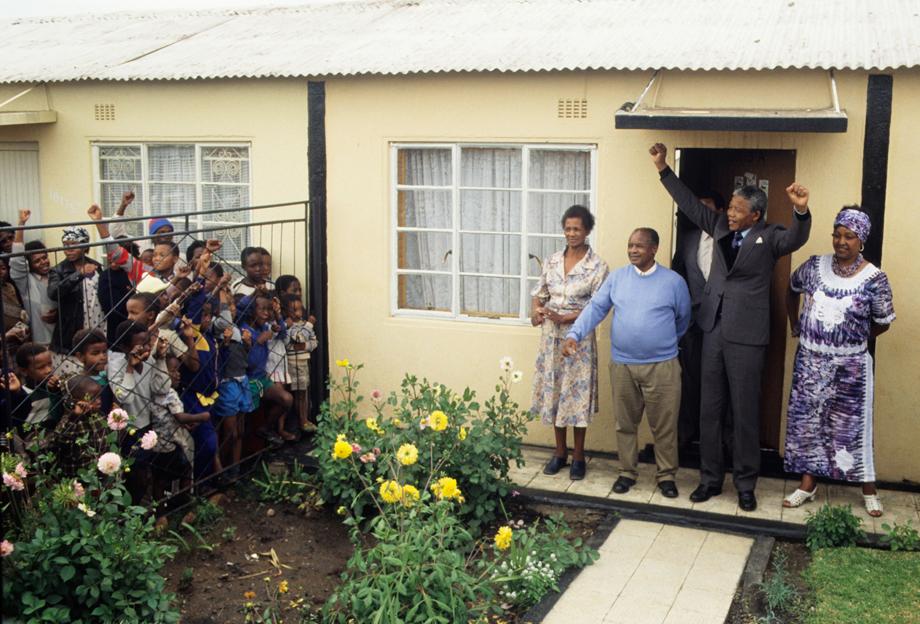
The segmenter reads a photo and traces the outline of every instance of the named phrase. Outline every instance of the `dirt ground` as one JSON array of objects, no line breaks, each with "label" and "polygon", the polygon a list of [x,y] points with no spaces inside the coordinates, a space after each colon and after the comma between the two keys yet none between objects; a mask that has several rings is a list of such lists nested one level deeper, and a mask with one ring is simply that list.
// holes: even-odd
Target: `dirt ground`
[{"label": "dirt ground", "polygon": [[[164,569],[168,590],[176,593],[182,616],[181,624],[234,624],[244,622],[244,592],[256,591],[257,600],[264,599],[264,578],[269,577],[275,586],[282,578],[288,580],[290,587],[284,603],[304,597],[304,604],[319,608],[334,590],[352,550],[346,528],[331,510],[298,511],[295,507],[270,507],[245,494],[245,486],[229,492],[224,515],[212,524],[210,531],[203,527],[199,530],[208,547],[201,548],[198,538],[186,531],[181,533],[188,544]],[[527,506],[511,500],[507,510],[512,519],[531,521],[541,515],[553,515],[561,511],[576,537],[588,538],[604,518],[604,514],[576,509],[559,509],[542,505]],[[272,549],[281,568],[272,564]]]},{"label": "dirt ground", "polygon": [[[801,575],[810,564],[810,552],[804,543],[777,541],[773,549],[770,562],[764,575],[764,583],[768,582],[775,574],[774,563],[778,555],[785,556],[786,579],[796,590],[798,597],[792,604],[789,611],[781,613],[775,622],[785,624],[796,624],[802,621],[806,611],[809,607],[809,590]],[[766,615],[766,605],[763,592],[753,587],[746,592],[740,586],[736,593],[725,624],[760,624]]]}]

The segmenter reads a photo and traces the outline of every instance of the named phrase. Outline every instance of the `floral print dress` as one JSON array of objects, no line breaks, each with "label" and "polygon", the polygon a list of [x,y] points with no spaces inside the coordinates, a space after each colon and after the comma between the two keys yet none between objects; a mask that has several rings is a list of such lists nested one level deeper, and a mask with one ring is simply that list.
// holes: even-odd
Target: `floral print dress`
[{"label": "floral print dress", "polygon": [[800,318],[800,337],[793,370],[792,387],[788,407],[784,462],[786,472],[809,474],[853,482],[875,482],[873,447],[873,364],[867,348],[872,324],[887,325],[895,319],[891,289],[887,275],[869,262],[856,275],[846,278],[833,274],[831,255],[812,257],[795,271],[790,282],[791,289],[805,296]]},{"label": "floral print dress", "polygon": [[[580,342],[577,353],[569,358],[562,355],[562,346],[572,323],[557,325],[546,318],[542,326],[540,349],[536,362],[532,412],[538,415],[546,425],[587,427],[598,408],[598,370],[596,337],[593,331]],[[606,263],[589,247],[585,256],[565,275],[565,251],[555,252],[545,261],[539,282],[531,294],[546,307],[563,314],[582,310],[605,280],[609,271]]]}]

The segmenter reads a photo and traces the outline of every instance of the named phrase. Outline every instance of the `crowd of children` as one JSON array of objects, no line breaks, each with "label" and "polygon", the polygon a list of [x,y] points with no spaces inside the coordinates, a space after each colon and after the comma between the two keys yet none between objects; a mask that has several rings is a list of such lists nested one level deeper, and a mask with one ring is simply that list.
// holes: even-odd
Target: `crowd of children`
[{"label": "crowd of children", "polygon": [[[42,450],[51,450],[59,458],[62,475],[71,475],[94,460],[93,451],[108,430],[117,429],[123,453],[135,459],[125,482],[133,499],[161,501],[174,483],[184,488],[211,475],[235,477],[247,436],[258,435],[276,446],[298,436],[287,428],[288,414],[295,415],[301,432],[312,430],[307,401],[309,354],[317,345],[312,318],[305,310],[297,277],[285,274],[272,281],[272,255],[260,246],[243,249],[239,267],[220,259],[221,244],[217,240],[191,241],[183,259],[168,219],[151,219],[147,227],[152,247],[142,251],[128,236],[124,221],[105,222],[98,205],[88,211],[105,246],[106,266],[88,257],[89,231],[77,226],[65,228],[62,240],[64,260],[52,267],[42,242],[23,243],[23,230],[0,233],[0,254],[14,254],[0,260],[0,283],[11,286],[11,295],[4,295],[5,378],[0,378],[4,429],[14,432],[14,450],[26,454],[30,439],[40,439]],[[123,215],[135,196],[126,192],[115,216]],[[20,211],[19,226],[28,224],[30,211]]]}]

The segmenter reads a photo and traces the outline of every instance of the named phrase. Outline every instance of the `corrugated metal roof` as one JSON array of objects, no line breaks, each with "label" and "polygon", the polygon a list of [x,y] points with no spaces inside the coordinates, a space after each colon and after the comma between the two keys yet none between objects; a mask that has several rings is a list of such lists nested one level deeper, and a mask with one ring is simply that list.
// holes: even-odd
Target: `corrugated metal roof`
[{"label": "corrugated metal roof", "polygon": [[291,7],[192,12],[138,13],[0,20],[0,82],[99,80],[142,80],[253,77],[306,77],[439,72],[530,71],[601,69],[759,70],[781,68],[883,69],[920,66],[920,3],[913,0],[575,0],[368,0],[336,1]]}]

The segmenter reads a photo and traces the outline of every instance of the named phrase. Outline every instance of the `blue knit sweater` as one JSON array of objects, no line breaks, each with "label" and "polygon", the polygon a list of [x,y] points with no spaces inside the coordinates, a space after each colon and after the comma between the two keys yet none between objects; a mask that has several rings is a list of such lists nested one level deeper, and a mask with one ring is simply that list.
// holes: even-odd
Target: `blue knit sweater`
[{"label": "blue knit sweater", "polygon": [[645,364],[666,361],[676,357],[678,352],[678,341],[689,325],[691,304],[687,285],[678,274],[660,265],[650,274],[640,275],[634,265],[627,265],[611,273],[580,314],[567,335],[579,341],[598,325],[612,308],[614,312],[611,331],[611,359],[619,364]]}]

